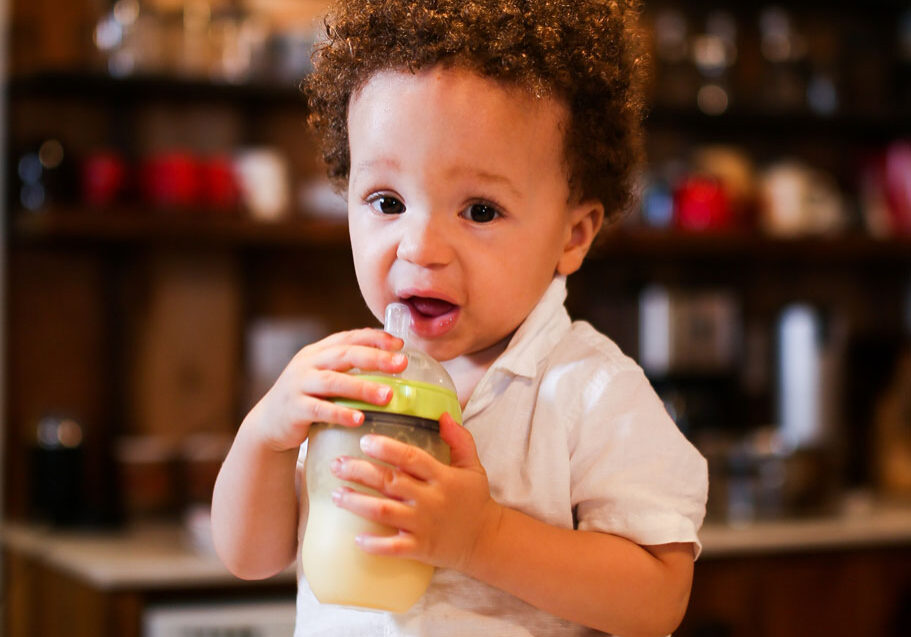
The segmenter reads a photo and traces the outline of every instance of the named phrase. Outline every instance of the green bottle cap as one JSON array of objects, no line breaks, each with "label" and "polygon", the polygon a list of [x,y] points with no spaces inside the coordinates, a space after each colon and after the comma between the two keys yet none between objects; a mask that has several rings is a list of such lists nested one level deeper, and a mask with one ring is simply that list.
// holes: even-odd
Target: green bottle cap
[{"label": "green bottle cap", "polygon": [[390,386],[393,390],[393,396],[389,403],[383,406],[364,402],[345,399],[334,401],[338,404],[363,411],[376,411],[409,415],[436,421],[445,413],[449,413],[455,421],[461,424],[462,420],[461,409],[457,395],[449,389],[425,382],[377,374],[360,374],[362,378]]}]

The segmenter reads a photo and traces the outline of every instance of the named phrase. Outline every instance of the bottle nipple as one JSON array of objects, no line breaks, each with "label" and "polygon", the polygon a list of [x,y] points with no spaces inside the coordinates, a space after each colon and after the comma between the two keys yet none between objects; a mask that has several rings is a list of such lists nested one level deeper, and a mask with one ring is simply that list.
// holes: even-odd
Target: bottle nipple
[{"label": "bottle nipple", "polygon": [[410,310],[407,305],[398,302],[394,302],[387,305],[385,310],[384,331],[407,342],[410,329],[411,316]]}]

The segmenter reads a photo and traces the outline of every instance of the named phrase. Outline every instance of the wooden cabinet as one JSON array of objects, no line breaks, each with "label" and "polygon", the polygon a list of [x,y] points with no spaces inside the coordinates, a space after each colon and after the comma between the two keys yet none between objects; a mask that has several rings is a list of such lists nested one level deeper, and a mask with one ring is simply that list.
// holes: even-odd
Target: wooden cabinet
[{"label": "wooden cabinet", "polygon": [[[852,548],[805,549],[704,556],[697,562],[689,608],[676,637],[802,637],[821,634],[833,637],[904,637],[911,632],[911,545],[906,542],[888,545],[863,544]],[[6,587],[2,628],[8,637],[141,637],[144,613],[155,606],[186,607],[256,601],[294,600],[294,578],[282,576],[269,582],[240,582],[214,572],[205,579],[203,574],[214,569],[202,566],[194,582],[186,568],[177,568],[170,583],[159,574],[143,582],[141,572],[120,582],[94,583],[76,567],[65,569],[35,552],[8,546],[3,556]],[[189,554],[183,558],[172,548],[166,554],[173,563],[205,560]],[[105,551],[108,561],[123,561],[116,548]]]},{"label": "wooden cabinet", "polygon": [[176,582],[172,586],[150,588],[134,586],[113,590],[102,589],[66,572],[50,567],[38,560],[14,551],[6,551],[3,556],[6,590],[3,618],[0,628],[7,637],[142,637],[145,614],[151,608],[166,606],[174,608],[210,604],[223,604],[230,606],[233,602],[274,601],[293,602],[295,587],[292,582],[240,585],[182,586]]},{"label": "wooden cabinet", "polygon": [[904,547],[809,553],[795,553],[699,560],[696,566],[690,606],[683,624],[674,635],[682,637],[802,637],[807,635],[901,637],[911,631],[911,549]]}]

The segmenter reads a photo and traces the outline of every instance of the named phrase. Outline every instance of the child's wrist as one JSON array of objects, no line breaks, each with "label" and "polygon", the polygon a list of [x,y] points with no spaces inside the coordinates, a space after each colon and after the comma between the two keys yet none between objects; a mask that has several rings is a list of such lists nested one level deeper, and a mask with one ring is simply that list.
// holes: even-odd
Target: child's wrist
[{"label": "child's wrist", "polygon": [[501,534],[501,530],[504,518],[507,514],[507,508],[490,499],[488,505],[483,512],[480,528],[468,556],[462,572],[478,579],[483,579],[483,573],[489,570],[494,562],[494,558],[498,551],[497,546]]},{"label": "child's wrist", "polygon": [[258,405],[247,414],[238,431],[238,438],[242,439],[248,444],[253,446],[257,453],[275,455],[298,454],[298,446],[290,447],[280,445],[267,431],[268,419],[263,418]]}]

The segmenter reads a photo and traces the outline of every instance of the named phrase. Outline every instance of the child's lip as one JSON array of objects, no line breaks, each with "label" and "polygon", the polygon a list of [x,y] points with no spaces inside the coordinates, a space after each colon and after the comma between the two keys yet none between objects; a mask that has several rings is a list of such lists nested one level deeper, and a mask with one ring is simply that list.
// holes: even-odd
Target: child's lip
[{"label": "child's lip", "polygon": [[[437,338],[451,330],[455,325],[460,313],[460,306],[449,297],[433,291],[421,290],[405,290],[399,296],[400,300],[406,304],[411,309],[411,331],[420,338]],[[414,301],[415,298],[432,299],[442,301],[450,305],[448,310],[440,314],[431,316],[421,313],[417,308]]]},{"label": "child's lip", "polygon": [[399,291],[397,294],[398,298],[403,302],[407,303],[409,298],[418,297],[433,299],[444,301],[458,307],[459,303],[455,299],[443,293],[433,290],[427,289],[409,288]]}]

